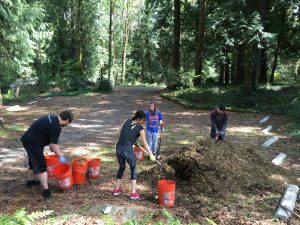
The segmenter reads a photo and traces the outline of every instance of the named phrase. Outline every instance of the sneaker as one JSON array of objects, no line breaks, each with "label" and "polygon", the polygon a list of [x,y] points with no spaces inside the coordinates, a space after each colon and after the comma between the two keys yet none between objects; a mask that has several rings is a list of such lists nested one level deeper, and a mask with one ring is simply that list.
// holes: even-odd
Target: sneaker
[{"label": "sneaker", "polygon": [[50,189],[48,188],[49,189],[45,189],[43,192],[43,196],[44,200],[47,200],[53,197],[52,196]]},{"label": "sneaker", "polygon": [[34,186],[35,185],[39,185],[40,183],[40,181],[36,180],[28,180],[26,184],[26,188],[30,188]]},{"label": "sneaker", "polygon": [[159,160],[160,159],[160,155],[157,155],[156,158],[156,160]]},{"label": "sneaker", "polygon": [[121,194],[123,192],[122,189],[114,189],[112,193],[113,195],[117,196]]},{"label": "sneaker", "polygon": [[135,193],[131,193],[130,198],[133,199],[139,199],[140,198],[140,194],[136,192]]}]

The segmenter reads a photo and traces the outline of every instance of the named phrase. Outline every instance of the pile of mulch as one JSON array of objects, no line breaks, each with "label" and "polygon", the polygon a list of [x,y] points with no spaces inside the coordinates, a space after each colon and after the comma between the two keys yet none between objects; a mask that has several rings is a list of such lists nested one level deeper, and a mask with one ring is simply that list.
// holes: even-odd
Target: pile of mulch
[{"label": "pile of mulch", "polygon": [[194,192],[201,193],[205,195],[218,197],[227,195],[229,193],[258,194],[262,191],[281,193],[288,183],[296,183],[295,179],[285,170],[271,163],[265,154],[267,150],[263,149],[257,149],[237,143],[232,143],[224,141],[218,141],[211,139],[204,139],[192,145],[189,145],[176,149],[169,150],[169,156],[161,161],[162,167],[153,167],[150,172],[142,172],[141,176],[150,179],[156,179],[160,176],[160,179],[175,179],[178,186],[188,186],[190,192]]}]

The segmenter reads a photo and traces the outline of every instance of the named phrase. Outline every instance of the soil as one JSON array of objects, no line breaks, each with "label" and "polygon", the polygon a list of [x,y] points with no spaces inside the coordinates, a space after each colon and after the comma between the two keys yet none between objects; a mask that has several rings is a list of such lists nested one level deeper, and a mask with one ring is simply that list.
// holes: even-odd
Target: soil
[{"label": "soil", "polygon": [[[47,114],[57,114],[67,108],[74,111],[75,118],[72,124],[63,129],[60,139],[61,150],[69,160],[80,157],[89,158],[99,157],[101,161],[100,167],[101,175],[99,179],[88,179],[84,185],[74,185],[71,189],[64,191],[57,187],[54,179],[48,180],[54,197],[49,201],[43,201],[41,187],[37,186],[29,189],[25,187],[27,173],[25,156],[13,162],[4,164],[0,171],[0,212],[5,213],[12,213],[23,206],[29,213],[46,209],[53,210],[56,217],[56,224],[104,224],[104,220],[89,212],[90,207],[103,204],[109,204],[136,209],[142,219],[149,212],[153,213],[153,220],[163,220],[164,207],[157,205],[157,180],[162,179],[171,179],[176,181],[176,194],[175,205],[166,209],[185,224],[196,222],[209,225],[211,220],[218,224],[300,224],[295,216],[288,221],[275,221],[273,217],[276,207],[274,200],[279,199],[289,183],[299,185],[300,159],[299,142],[287,133],[289,122],[285,116],[272,115],[265,125],[257,123],[268,114],[260,113],[240,113],[230,112],[226,141],[218,141],[209,138],[210,130],[210,122],[209,111],[188,109],[183,106],[160,97],[160,93],[166,91],[160,88],[132,87],[128,88],[116,88],[112,94],[95,94],[72,97],[54,97],[48,100],[37,96],[35,104],[18,103],[25,111],[10,112],[5,110],[10,106],[1,107],[4,127],[15,124],[29,126],[37,117]],[[138,188],[142,197],[139,201],[130,200],[129,168],[127,167],[122,185],[125,194],[116,197],[111,195],[114,185],[117,166],[114,147],[116,143],[118,130],[126,119],[139,109],[145,110],[153,99],[157,101],[166,122],[165,131],[161,137],[161,166],[145,158],[138,162]],[[0,137],[1,147],[12,151],[22,147],[19,139],[23,132],[14,132],[8,137]],[[276,166],[270,162],[281,152],[288,155],[282,166]],[[278,136],[279,140],[267,149],[260,147],[262,143],[272,136]],[[274,126],[269,134],[261,132],[268,124]],[[293,210],[297,213],[300,208],[298,202]],[[121,225],[121,219],[117,216],[116,223]],[[43,224],[45,220],[35,224]]]}]

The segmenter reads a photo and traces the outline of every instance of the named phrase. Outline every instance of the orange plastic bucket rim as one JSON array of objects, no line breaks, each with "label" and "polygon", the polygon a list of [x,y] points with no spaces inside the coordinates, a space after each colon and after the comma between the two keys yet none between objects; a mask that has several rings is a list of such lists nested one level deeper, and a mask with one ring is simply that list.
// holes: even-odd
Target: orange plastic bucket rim
[{"label": "orange plastic bucket rim", "polygon": [[158,201],[159,205],[164,206],[173,206],[175,202],[175,197],[176,181],[172,180],[159,180],[158,183]]},{"label": "orange plastic bucket rim", "polygon": [[87,159],[88,163],[89,167],[91,165],[99,165],[101,162],[100,158],[91,158]]},{"label": "orange plastic bucket rim", "polygon": [[66,178],[65,177],[72,174],[71,166],[70,165],[66,163],[62,163],[62,164],[56,166],[53,170],[53,174],[56,179]]},{"label": "orange plastic bucket rim", "polygon": [[70,165],[66,163],[61,163],[63,164],[60,164],[53,169],[54,178],[56,179],[57,184],[60,188],[65,190],[71,188],[73,184],[72,172],[71,167]]},{"label": "orange plastic bucket rim", "polygon": [[88,159],[88,167],[87,174],[89,178],[95,179],[100,177],[100,162],[101,162],[99,158],[90,158],[92,159]]}]

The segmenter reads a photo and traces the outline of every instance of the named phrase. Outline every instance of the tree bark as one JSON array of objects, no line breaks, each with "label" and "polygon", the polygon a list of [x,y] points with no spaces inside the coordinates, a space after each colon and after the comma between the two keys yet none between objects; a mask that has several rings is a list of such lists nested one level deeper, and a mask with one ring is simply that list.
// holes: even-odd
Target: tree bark
[{"label": "tree bark", "polygon": [[251,67],[248,63],[245,67],[245,74],[243,84],[243,95],[246,97],[250,97],[252,93],[252,74],[253,74],[251,70]]},{"label": "tree bark", "polygon": [[174,34],[173,53],[173,68],[174,70],[179,71],[180,67],[180,0],[174,0]]},{"label": "tree bark", "polygon": [[271,83],[271,85],[274,81],[274,75],[277,67],[278,57],[280,49],[280,46],[281,42],[279,36],[277,39],[277,43],[275,52],[274,59],[272,67],[272,71],[271,71],[269,83]]},{"label": "tree bark", "polygon": [[242,44],[238,46],[237,61],[237,69],[235,78],[234,83],[235,84],[242,84],[245,76],[245,44]]},{"label": "tree bark", "polygon": [[259,70],[259,74],[258,83],[265,84],[267,83],[267,53],[266,49],[260,49],[260,57]]},{"label": "tree bark", "polygon": [[228,52],[227,48],[225,51],[225,55],[226,59],[224,67],[225,67],[225,73],[224,71],[225,80],[225,84],[227,84],[228,86],[230,79],[230,65],[228,53]]},{"label": "tree bark", "polygon": [[[126,5],[123,10],[124,10],[123,19],[124,23],[123,28],[123,42],[122,59],[122,70],[121,72],[122,82],[123,86],[125,84],[126,68],[126,55],[127,51],[128,37],[128,30],[129,20],[128,16],[129,0],[127,0]],[[125,1],[126,0],[123,0],[123,6],[125,2]]]},{"label": "tree bark", "polygon": [[109,31],[109,58],[108,62],[109,66],[109,75],[108,79],[114,84],[114,48],[114,16],[115,4],[115,0],[110,0],[110,14]]},{"label": "tree bark", "polygon": [[218,79],[219,84],[223,84],[224,82],[224,65],[222,61],[220,61],[220,68],[219,81]]},{"label": "tree bark", "polygon": [[195,76],[193,80],[193,83],[195,87],[200,86],[201,84],[201,77],[203,65],[203,54],[204,40],[205,28],[206,8],[206,0],[201,0],[199,18],[198,32],[197,39],[196,55],[195,60]]},{"label": "tree bark", "polygon": [[2,92],[2,88],[0,83],[0,107],[3,106]]}]

